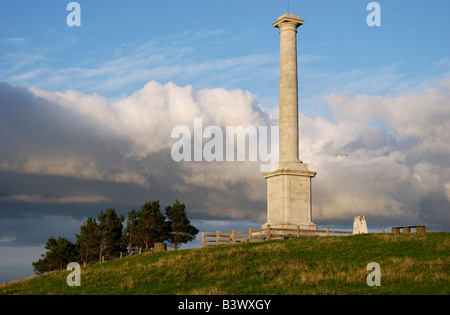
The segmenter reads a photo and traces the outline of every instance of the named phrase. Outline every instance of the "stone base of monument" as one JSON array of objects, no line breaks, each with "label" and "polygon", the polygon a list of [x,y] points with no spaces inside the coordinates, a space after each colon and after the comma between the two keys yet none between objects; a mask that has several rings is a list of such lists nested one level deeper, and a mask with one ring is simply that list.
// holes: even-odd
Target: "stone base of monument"
[{"label": "stone base of monument", "polygon": [[267,181],[267,222],[262,228],[266,228],[269,224],[273,230],[273,234],[281,234],[284,232],[276,231],[284,229],[317,230],[317,225],[311,222],[312,213],[311,208],[311,178],[317,174],[308,170],[308,165],[297,162],[295,163],[286,163],[278,165],[279,169],[263,174]]}]

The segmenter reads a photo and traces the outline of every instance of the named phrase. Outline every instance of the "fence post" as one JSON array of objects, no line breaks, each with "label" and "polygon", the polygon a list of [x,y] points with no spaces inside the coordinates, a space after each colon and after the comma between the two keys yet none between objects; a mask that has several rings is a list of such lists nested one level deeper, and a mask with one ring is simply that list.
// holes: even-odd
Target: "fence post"
[{"label": "fence post", "polygon": [[202,248],[206,247],[205,246],[206,241],[205,238],[206,233],[203,231],[202,234]]},{"label": "fence post", "polygon": [[394,234],[399,234],[400,232],[400,228],[398,227],[392,227],[392,229],[391,233]]},{"label": "fence post", "polygon": [[419,226],[416,228],[416,232],[419,233],[425,233],[426,231],[426,227],[424,226]]},{"label": "fence post", "polygon": [[253,229],[251,226],[249,229],[249,243],[253,242],[252,241],[252,233]]},{"label": "fence post", "polygon": [[297,237],[300,237],[300,226],[297,226]]},{"label": "fence post", "polygon": [[142,247],[140,247],[139,250],[139,254],[141,254],[141,251]]},{"label": "fence post", "polygon": [[216,235],[216,244],[219,245],[220,243],[220,238],[219,240],[220,236],[220,232],[221,231],[217,230]]},{"label": "fence post", "polygon": [[267,225],[266,236],[266,240],[270,240],[271,238],[271,228],[270,224]]},{"label": "fence post", "polygon": [[234,228],[232,229],[231,238],[232,244],[235,244],[235,234],[236,230]]},{"label": "fence post", "polygon": [[330,236],[330,230],[328,226],[326,229],[326,235],[329,236]]},{"label": "fence post", "polygon": [[120,252],[120,259],[122,259],[122,252]]}]

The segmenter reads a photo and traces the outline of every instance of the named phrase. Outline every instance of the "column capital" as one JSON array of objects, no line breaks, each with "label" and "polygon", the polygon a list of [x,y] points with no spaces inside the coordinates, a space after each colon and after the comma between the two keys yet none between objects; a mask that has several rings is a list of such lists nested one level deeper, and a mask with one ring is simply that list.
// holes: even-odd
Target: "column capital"
[{"label": "column capital", "polygon": [[287,26],[293,27],[296,29],[300,26],[304,24],[304,20],[300,20],[299,16],[292,14],[286,13],[278,18],[278,19],[274,24],[273,22],[273,26],[281,29]]}]

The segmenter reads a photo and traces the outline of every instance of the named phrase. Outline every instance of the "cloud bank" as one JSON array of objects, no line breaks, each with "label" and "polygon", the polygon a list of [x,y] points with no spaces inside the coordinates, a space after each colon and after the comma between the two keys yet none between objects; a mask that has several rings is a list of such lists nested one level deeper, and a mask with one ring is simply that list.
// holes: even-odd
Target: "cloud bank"
[{"label": "cloud bank", "polygon": [[[162,200],[163,206],[178,198],[187,204],[194,218],[200,220],[249,220],[264,224],[266,217],[266,183],[260,172],[260,162],[174,162],[170,154],[172,145],[177,141],[171,138],[171,130],[178,125],[193,127],[194,118],[201,117],[205,126],[277,126],[277,114],[260,106],[257,96],[243,90],[209,89],[196,90],[189,86],[178,86],[172,83],[162,84],[152,81],[133,94],[114,102],[95,94],[89,95],[73,90],[61,93],[0,83],[0,225],[9,224],[0,239],[21,242],[27,238],[16,219],[45,216],[53,221],[55,215],[65,217],[72,227],[72,217],[82,218],[88,215],[95,215],[105,207],[115,207],[126,211],[138,207],[148,200]],[[398,224],[422,224],[438,229],[450,229],[450,168],[449,151],[450,85],[448,80],[428,89],[414,90],[395,96],[331,94],[324,99],[335,115],[333,119],[300,115],[300,158],[319,174],[313,180],[313,221],[320,224],[351,224],[354,215],[366,215],[370,223],[386,227]],[[11,229],[11,222],[16,222],[17,230]]]},{"label": "cloud bank", "polygon": [[450,167],[450,148],[448,144],[450,137],[450,97],[448,81],[443,81],[440,85],[424,90],[413,90],[397,96],[384,96],[332,94],[325,99],[334,112],[336,123],[319,118],[314,119],[303,117],[305,133],[303,137],[306,159],[310,160],[319,173],[316,184],[316,209],[319,217],[341,219],[354,214],[360,214],[380,218],[379,222],[386,222],[408,224],[425,224],[433,226],[448,226],[450,222],[450,201],[449,197]]}]

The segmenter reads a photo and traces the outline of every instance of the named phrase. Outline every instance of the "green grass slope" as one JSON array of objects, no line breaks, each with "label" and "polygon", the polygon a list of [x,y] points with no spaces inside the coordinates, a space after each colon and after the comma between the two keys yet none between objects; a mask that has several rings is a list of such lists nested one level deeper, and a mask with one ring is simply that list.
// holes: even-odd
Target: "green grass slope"
[{"label": "green grass slope", "polygon": [[[143,295],[205,295],[209,294],[226,295],[283,295],[340,294],[450,294],[450,233],[433,233],[417,234],[373,234],[343,237],[306,237],[290,240],[284,240],[247,244],[212,246],[202,249],[183,250],[134,256],[111,262],[81,268],[81,287],[68,287],[65,280],[71,271],[61,271],[6,285],[0,287],[0,294],[53,295],[114,295],[118,294]],[[381,287],[369,287],[366,282],[367,275],[372,272],[365,269],[370,262],[378,262],[381,268]]]}]

